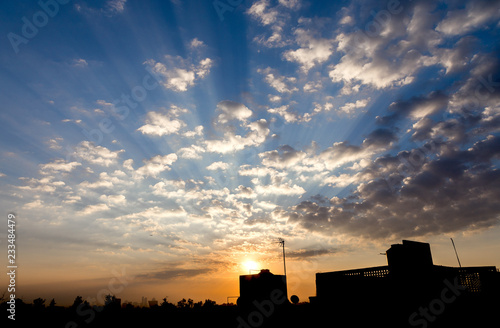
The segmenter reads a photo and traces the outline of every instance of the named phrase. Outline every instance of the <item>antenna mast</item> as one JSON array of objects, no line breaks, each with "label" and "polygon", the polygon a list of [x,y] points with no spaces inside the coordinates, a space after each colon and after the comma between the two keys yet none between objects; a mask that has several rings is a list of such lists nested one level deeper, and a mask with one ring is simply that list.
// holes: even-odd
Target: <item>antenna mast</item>
[{"label": "antenna mast", "polygon": [[286,276],[286,270],[285,253],[285,240],[281,238],[278,238],[279,242],[278,243],[282,246],[283,252],[284,271],[284,275]]},{"label": "antenna mast", "polygon": [[461,269],[461,264],[459,258],[454,242],[452,238],[450,238],[455,251],[456,256],[458,261],[459,266]]}]

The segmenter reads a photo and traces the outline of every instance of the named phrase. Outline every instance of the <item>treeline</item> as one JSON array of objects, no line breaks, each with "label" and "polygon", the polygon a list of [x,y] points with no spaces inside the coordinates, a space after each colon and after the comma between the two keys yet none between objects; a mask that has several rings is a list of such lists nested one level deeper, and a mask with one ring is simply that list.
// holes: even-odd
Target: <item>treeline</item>
[{"label": "treeline", "polygon": [[[13,323],[24,326],[30,324],[35,324],[39,326],[72,328],[81,327],[105,327],[122,325],[124,327],[143,326],[149,324],[159,324],[173,326],[182,324],[186,327],[209,324],[211,322],[221,327],[233,327],[238,313],[237,307],[232,304],[222,304],[218,305],[215,301],[208,299],[204,301],[195,302],[191,299],[182,299],[175,303],[169,302],[166,297],[156,305],[148,307],[136,306],[129,304],[123,304],[113,295],[106,295],[103,305],[94,305],[90,303],[81,296],[77,296],[71,306],[58,306],[55,299],[48,301],[42,298],[33,299],[32,303],[27,303],[21,299],[17,298],[15,304],[16,313],[14,322],[3,315],[1,321],[12,325]],[[9,305],[5,299],[0,302],[0,313],[8,314]]]}]

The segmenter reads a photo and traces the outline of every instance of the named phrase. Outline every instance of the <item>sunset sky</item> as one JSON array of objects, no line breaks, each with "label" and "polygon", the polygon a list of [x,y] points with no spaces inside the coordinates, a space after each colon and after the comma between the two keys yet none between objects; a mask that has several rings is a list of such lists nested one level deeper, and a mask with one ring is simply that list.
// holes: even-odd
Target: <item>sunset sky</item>
[{"label": "sunset sky", "polygon": [[[238,275],[248,273],[247,260],[280,275],[284,272],[278,237],[286,240],[289,295],[296,294],[304,301],[315,294],[315,273],[387,264],[382,252],[404,239],[430,242],[435,264],[458,266],[450,239],[454,239],[463,266],[500,265],[500,22],[500,1],[313,1],[293,0],[221,1],[58,0],[32,1],[3,1],[0,5],[1,46],[0,51],[0,201],[5,223],[0,226],[2,263],[6,263],[7,214],[17,214],[17,295],[29,302],[38,297],[55,300],[59,305],[71,304],[76,295],[95,299],[104,288],[129,301],[168,297],[169,301],[213,299],[219,303],[239,294]],[[7,275],[0,275],[0,293],[7,289]]]}]

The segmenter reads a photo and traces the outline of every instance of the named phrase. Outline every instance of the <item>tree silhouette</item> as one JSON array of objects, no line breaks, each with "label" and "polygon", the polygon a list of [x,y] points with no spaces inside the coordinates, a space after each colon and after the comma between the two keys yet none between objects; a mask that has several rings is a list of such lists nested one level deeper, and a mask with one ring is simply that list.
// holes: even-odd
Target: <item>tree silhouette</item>
[{"label": "tree silhouette", "polygon": [[56,304],[55,299],[53,298],[50,303],[49,306],[49,307],[54,308]]},{"label": "tree silhouette", "polygon": [[177,307],[182,309],[183,308],[187,307],[187,302],[185,298],[181,299],[183,300],[178,301],[177,306]]},{"label": "tree silhouette", "polygon": [[216,304],[216,302],[209,299],[206,299],[203,304],[203,307],[210,308],[210,307],[214,307]]},{"label": "tree silhouette", "polygon": [[45,306],[44,304],[46,300],[41,298],[36,298],[38,299],[33,300],[33,304],[35,308],[40,309],[44,308]]},{"label": "tree silhouette", "polygon": [[76,296],[75,300],[74,301],[72,306],[73,308],[77,308],[82,302],[83,304],[83,300],[82,296]]}]

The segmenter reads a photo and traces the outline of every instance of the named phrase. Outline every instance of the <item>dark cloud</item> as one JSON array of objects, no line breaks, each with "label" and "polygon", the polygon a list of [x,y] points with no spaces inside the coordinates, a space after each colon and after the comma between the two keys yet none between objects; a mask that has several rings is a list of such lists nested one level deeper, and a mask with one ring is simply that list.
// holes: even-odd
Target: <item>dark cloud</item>
[{"label": "dark cloud", "polygon": [[370,176],[370,180],[360,184],[350,196],[343,198],[333,197],[328,204],[320,204],[314,200],[301,202],[282,215],[288,216],[289,221],[298,223],[306,229],[326,234],[338,233],[376,239],[413,237],[471,229],[472,230],[490,227],[500,222],[500,171],[494,167],[494,162],[500,157],[500,137],[489,136],[466,150],[455,151],[451,150],[443,151],[449,144],[435,148],[447,156],[439,157],[429,157],[416,164],[413,170],[400,170],[401,165],[405,165],[401,158],[410,158],[411,151],[399,156],[387,156],[378,159],[362,173]]},{"label": "dark cloud", "polygon": [[192,277],[208,273],[214,270],[210,268],[203,268],[201,269],[168,269],[160,271],[153,272],[136,275],[134,279],[141,282],[147,282],[153,280],[160,280],[164,281],[173,279],[181,277],[184,278]]},{"label": "dark cloud", "polygon": [[381,117],[377,117],[377,123],[386,126],[393,126],[401,120],[410,117],[418,118],[428,115],[434,114],[444,109],[448,101],[448,96],[441,91],[435,91],[426,96],[416,96],[406,100],[392,103],[388,110],[389,114]]},{"label": "dark cloud", "polygon": [[302,249],[290,251],[287,251],[286,256],[287,258],[302,259],[310,258],[334,253],[338,250],[334,249],[331,249],[320,248],[316,249]]}]

